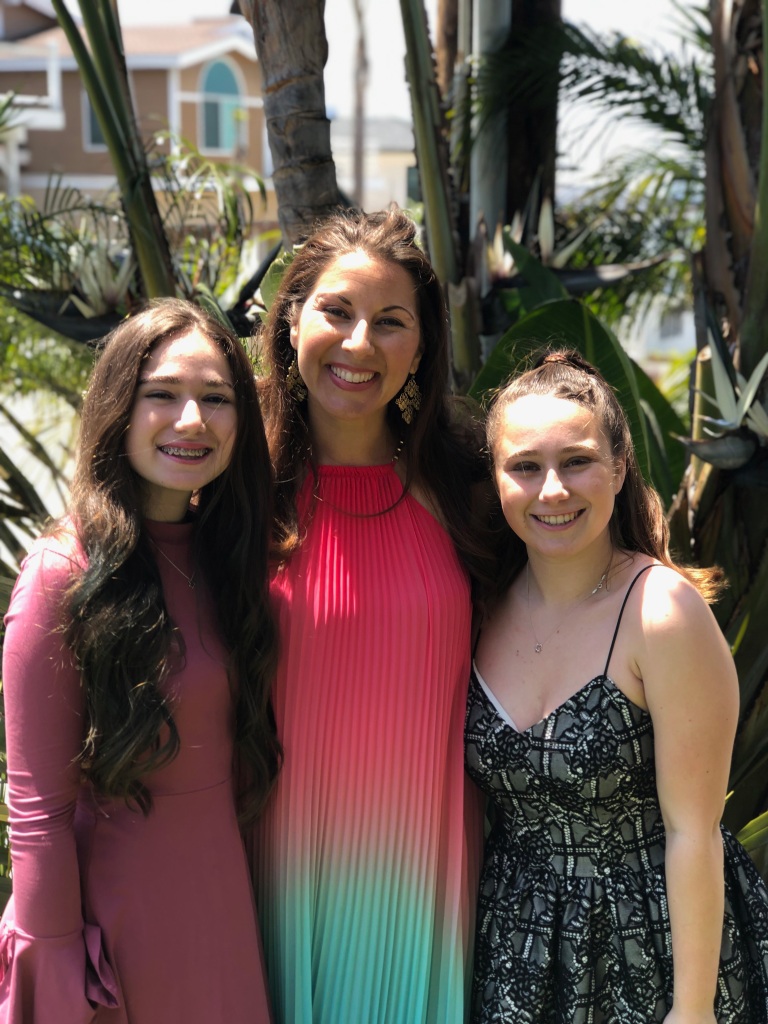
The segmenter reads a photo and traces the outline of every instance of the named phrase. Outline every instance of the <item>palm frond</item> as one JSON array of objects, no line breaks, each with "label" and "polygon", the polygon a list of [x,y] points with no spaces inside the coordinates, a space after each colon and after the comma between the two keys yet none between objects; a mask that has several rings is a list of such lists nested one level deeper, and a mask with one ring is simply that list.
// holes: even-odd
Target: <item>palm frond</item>
[{"label": "palm frond", "polygon": [[706,115],[713,95],[711,56],[708,51],[699,51],[686,63],[668,54],[657,56],[617,33],[603,36],[586,28],[564,23],[560,26],[545,26],[513,34],[506,46],[480,63],[475,86],[475,112],[482,123],[514,104],[524,104],[534,115],[546,83],[559,76],[561,96],[573,101],[586,101],[605,111],[635,118],[658,129],[690,150],[703,150]]}]

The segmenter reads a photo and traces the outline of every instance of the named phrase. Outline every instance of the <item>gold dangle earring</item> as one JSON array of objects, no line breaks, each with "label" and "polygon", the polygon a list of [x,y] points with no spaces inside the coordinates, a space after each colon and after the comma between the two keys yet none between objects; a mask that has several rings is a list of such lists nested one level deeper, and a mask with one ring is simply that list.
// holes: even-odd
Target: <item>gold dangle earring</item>
[{"label": "gold dangle earring", "polygon": [[420,409],[422,396],[419,386],[413,374],[409,374],[408,380],[406,382],[395,402],[401,413],[404,422],[409,425],[412,423],[415,413]]},{"label": "gold dangle earring", "polygon": [[286,386],[288,391],[297,402],[301,402],[306,399],[308,394],[305,382],[301,376],[295,353],[293,359],[287,370],[286,379]]}]

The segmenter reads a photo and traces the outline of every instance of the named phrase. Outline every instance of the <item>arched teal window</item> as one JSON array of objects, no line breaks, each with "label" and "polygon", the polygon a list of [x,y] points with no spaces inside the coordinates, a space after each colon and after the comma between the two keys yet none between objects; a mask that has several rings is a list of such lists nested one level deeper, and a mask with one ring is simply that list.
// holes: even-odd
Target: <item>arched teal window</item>
[{"label": "arched teal window", "polygon": [[203,131],[202,148],[232,152],[237,148],[239,137],[238,128],[241,108],[240,91],[234,72],[228,64],[218,61],[209,65],[204,71],[202,81],[203,103]]}]

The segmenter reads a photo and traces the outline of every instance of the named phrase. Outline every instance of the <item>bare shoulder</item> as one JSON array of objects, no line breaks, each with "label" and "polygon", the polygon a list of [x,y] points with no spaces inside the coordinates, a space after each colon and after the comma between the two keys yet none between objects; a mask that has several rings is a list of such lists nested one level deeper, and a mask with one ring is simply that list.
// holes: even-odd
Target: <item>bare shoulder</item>
[{"label": "bare shoulder", "polygon": [[713,619],[710,608],[692,582],[675,569],[647,560],[647,570],[638,581],[642,594],[641,607],[644,627],[652,629],[675,625],[681,618],[685,621],[690,616],[697,618],[702,617],[708,621]]},{"label": "bare shoulder", "polygon": [[646,564],[647,570],[638,581],[640,614],[638,623],[643,637],[652,644],[674,639],[685,646],[703,634],[717,644],[726,644],[710,607],[692,582],[674,569],[648,560]]},{"label": "bare shoulder", "polygon": [[662,694],[666,702],[675,694],[683,698],[692,689],[700,700],[708,695],[736,694],[738,687],[736,673],[729,647],[711,609],[693,584],[674,569],[656,564],[649,568],[638,582],[638,615],[633,616],[632,640],[636,672],[643,681],[647,700],[652,707],[655,696]]}]

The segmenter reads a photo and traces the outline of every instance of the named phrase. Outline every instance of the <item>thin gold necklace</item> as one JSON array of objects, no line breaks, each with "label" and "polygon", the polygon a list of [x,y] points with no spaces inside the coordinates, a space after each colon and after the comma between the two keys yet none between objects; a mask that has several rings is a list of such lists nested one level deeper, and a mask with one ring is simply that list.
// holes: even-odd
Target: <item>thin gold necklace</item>
[{"label": "thin gold necklace", "polygon": [[526,562],[526,601],[530,628],[535,642],[533,650],[537,654],[541,653],[544,646],[559,629],[570,615],[580,606],[606,586],[611,566],[612,557],[597,584],[591,591],[578,601],[558,623],[555,627],[543,640],[539,640],[536,634],[532,618],[530,606],[530,584],[529,562]]},{"label": "thin gold necklace", "polygon": [[191,575],[187,575],[163,550],[151,536],[150,541],[158,552],[186,581],[189,588],[194,590],[196,586],[195,571],[193,571]]},{"label": "thin gold necklace", "polygon": [[[390,464],[394,465],[398,462],[404,446],[405,438],[403,435],[399,440],[395,448],[392,456],[390,460]],[[307,461],[312,462],[312,456],[313,454],[311,442],[307,449]],[[388,463],[381,463],[382,465],[386,465]]]},{"label": "thin gold necklace", "polygon": [[[320,478],[318,473],[313,470],[315,481],[313,489],[313,499],[325,504],[339,513],[355,518],[373,518],[390,512],[400,504],[407,493],[404,489],[393,504],[379,511],[371,513],[357,513],[342,508],[320,494]],[[405,438],[401,436],[389,463],[373,464],[395,467],[400,457],[404,444]],[[311,466],[311,447],[309,451]]]}]

